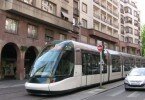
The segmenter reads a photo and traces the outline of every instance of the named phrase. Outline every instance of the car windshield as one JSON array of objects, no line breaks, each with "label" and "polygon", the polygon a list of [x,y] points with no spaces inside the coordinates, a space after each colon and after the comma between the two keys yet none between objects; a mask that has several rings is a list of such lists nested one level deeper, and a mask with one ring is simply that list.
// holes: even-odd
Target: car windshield
[{"label": "car windshield", "polygon": [[129,74],[129,76],[145,76],[145,69],[141,68],[136,68],[132,70],[131,71]]}]

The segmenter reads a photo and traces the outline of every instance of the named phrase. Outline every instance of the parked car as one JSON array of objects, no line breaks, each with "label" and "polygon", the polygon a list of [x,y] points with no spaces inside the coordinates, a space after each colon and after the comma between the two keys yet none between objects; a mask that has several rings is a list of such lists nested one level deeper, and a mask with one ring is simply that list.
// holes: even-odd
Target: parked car
[{"label": "parked car", "polygon": [[125,90],[134,89],[145,89],[145,68],[133,68],[129,73],[128,75],[127,73],[126,79],[125,77],[124,84]]}]

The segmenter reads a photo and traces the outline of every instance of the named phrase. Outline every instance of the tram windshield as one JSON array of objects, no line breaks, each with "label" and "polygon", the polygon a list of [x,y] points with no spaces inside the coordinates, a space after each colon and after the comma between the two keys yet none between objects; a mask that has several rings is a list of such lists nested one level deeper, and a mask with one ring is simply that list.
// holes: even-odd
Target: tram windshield
[{"label": "tram windshield", "polygon": [[72,73],[74,69],[74,49],[72,43],[68,42],[64,43],[63,42],[57,45],[53,48],[47,51],[45,49],[44,52],[40,53],[40,54],[35,62],[32,70],[30,74],[30,82],[39,83],[43,83],[47,81],[48,83],[48,79],[50,83],[51,80],[50,79],[53,79],[54,82],[59,81],[67,77],[69,77],[74,73]]}]

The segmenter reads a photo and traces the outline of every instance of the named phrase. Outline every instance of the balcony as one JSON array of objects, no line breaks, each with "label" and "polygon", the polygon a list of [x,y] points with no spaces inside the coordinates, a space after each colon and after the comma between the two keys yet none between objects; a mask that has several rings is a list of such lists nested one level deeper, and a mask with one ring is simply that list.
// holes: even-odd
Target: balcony
[{"label": "balcony", "polygon": [[128,42],[127,41],[126,46],[131,47],[138,48],[139,45],[137,44],[132,43]]},{"label": "balcony", "polygon": [[100,19],[100,15],[99,14],[95,14],[94,12],[93,16],[99,19]]},{"label": "balcony", "polygon": [[91,36],[101,38],[99,39],[110,41],[115,43],[119,43],[119,40],[117,35],[113,36],[107,34],[106,32],[104,33],[96,30],[90,29],[89,32],[90,37]]},{"label": "balcony", "polygon": [[6,0],[2,2],[1,1],[1,5],[0,8],[4,10],[6,10],[10,12],[18,14],[28,18],[43,22],[48,23],[46,24],[50,24],[59,28],[66,30],[71,30],[73,29],[72,24],[71,22],[64,20],[59,17],[44,11],[40,9],[30,5],[18,0]]},{"label": "balcony", "polygon": [[73,14],[79,17],[79,9],[77,8],[73,8]]},{"label": "balcony", "polygon": [[124,10],[122,9],[120,9],[120,11],[123,15],[124,14]]}]

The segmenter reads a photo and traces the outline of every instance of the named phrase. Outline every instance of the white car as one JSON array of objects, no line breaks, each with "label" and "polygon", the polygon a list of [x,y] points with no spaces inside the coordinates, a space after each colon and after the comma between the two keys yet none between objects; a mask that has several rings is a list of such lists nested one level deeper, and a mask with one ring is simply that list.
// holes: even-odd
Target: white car
[{"label": "white car", "polygon": [[127,73],[127,76],[124,81],[125,90],[134,89],[145,89],[145,68],[133,68],[129,73],[128,75]]}]

